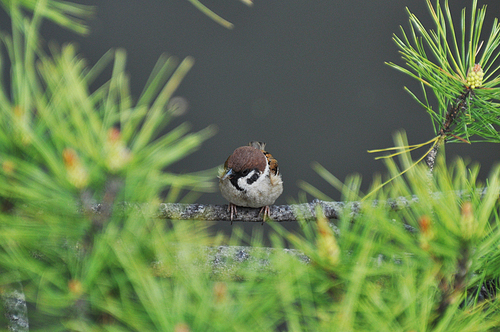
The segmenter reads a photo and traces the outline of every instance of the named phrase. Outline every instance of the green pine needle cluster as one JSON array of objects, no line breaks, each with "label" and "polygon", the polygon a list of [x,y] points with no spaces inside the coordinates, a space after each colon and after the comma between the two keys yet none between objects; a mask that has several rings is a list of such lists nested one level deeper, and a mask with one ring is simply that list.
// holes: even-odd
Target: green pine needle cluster
[{"label": "green pine needle cluster", "polygon": [[[432,30],[428,30],[413,13],[408,10],[410,21],[410,33],[401,28],[402,37],[395,35],[394,39],[407,66],[405,67],[389,62],[390,66],[420,81],[423,93],[421,98],[407,89],[412,96],[430,115],[436,135],[440,133],[448,119],[447,114],[463,100],[461,112],[452,120],[454,128],[444,128],[446,132],[451,131],[450,141],[458,142],[464,140],[470,142],[479,141],[500,142],[500,111],[498,104],[500,94],[498,70],[499,66],[497,60],[500,54],[500,24],[496,18],[487,38],[483,33],[483,26],[485,19],[486,5],[478,9],[477,0],[473,1],[469,20],[467,20],[466,10],[463,9],[458,23],[453,21],[448,0],[444,1],[444,7],[439,0],[433,6],[430,0],[426,0],[435,26]],[[436,109],[431,106],[429,88],[438,102]],[[471,81],[471,75],[480,70],[480,81]],[[467,89],[472,89],[471,93],[466,93]],[[455,24],[459,24],[458,33]]]},{"label": "green pine needle cluster", "polygon": [[[215,22],[224,27],[228,29],[230,29],[234,28],[234,24],[226,20],[214,12],[197,0],[187,0],[200,11]],[[243,3],[249,7],[253,5],[253,0],[239,0]]]},{"label": "green pine needle cluster", "polygon": [[[84,5],[57,0],[16,0],[0,0],[0,8],[1,8],[12,15],[18,15],[18,10],[16,8],[23,8],[31,12],[36,12],[38,16],[49,20],[65,28],[81,34],[87,34],[89,31],[88,27],[85,22],[85,19],[91,18],[95,10],[90,6]],[[22,18],[18,16],[14,19],[13,24],[22,25],[23,23]]]}]

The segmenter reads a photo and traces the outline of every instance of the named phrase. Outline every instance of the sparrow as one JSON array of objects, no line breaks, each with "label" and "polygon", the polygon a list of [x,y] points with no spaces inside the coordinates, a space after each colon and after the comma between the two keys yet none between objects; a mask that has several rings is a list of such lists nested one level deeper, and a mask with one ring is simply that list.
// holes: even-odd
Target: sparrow
[{"label": "sparrow", "polygon": [[236,206],[256,208],[261,208],[259,215],[263,213],[263,222],[269,215],[270,211],[269,206],[273,204],[283,191],[283,183],[277,161],[269,152],[265,151],[265,143],[255,141],[251,141],[248,145],[237,148],[227,159],[222,170],[222,167],[219,172],[219,187],[223,197],[229,201],[229,208],[231,221],[233,220],[233,216],[237,214]]}]

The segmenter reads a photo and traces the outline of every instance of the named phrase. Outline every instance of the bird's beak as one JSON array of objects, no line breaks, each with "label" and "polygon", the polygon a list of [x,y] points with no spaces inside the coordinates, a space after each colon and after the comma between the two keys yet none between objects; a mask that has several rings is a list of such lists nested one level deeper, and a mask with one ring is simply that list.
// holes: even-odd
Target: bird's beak
[{"label": "bird's beak", "polygon": [[234,173],[232,169],[230,168],[229,168],[222,178],[222,180],[224,180],[229,177],[230,179]]}]

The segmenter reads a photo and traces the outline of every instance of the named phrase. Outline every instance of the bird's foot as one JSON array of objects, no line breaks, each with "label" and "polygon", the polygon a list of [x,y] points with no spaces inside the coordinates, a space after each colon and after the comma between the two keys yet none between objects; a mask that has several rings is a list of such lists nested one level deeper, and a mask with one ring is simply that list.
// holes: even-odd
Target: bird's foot
[{"label": "bird's foot", "polygon": [[229,203],[228,210],[229,213],[230,211],[230,214],[231,226],[233,221],[233,216],[236,216],[237,214],[237,206],[232,203]]},{"label": "bird's foot", "polygon": [[267,219],[271,219],[270,217],[270,206],[266,206],[262,207],[258,215],[263,214],[263,219],[262,224],[266,221],[266,217]]}]

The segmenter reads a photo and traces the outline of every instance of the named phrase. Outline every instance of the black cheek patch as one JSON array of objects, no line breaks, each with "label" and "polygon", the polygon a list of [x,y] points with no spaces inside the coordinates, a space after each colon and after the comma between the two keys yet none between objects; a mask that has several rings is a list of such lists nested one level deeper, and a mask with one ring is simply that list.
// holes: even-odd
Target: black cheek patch
[{"label": "black cheek patch", "polygon": [[238,176],[234,176],[230,178],[230,181],[235,188],[240,191],[244,191],[243,190],[240,186],[239,188],[238,181],[238,180],[240,177]]},{"label": "black cheek patch", "polygon": [[258,173],[254,173],[251,177],[247,179],[247,183],[250,185],[256,181],[257,181],[258,177],[259,179],[259,175]]}]

